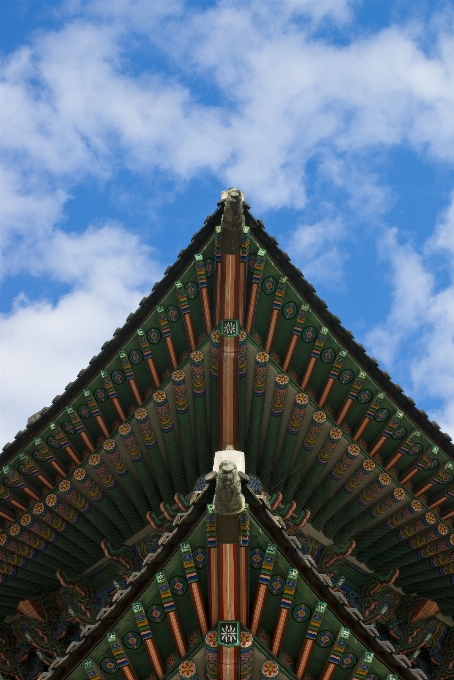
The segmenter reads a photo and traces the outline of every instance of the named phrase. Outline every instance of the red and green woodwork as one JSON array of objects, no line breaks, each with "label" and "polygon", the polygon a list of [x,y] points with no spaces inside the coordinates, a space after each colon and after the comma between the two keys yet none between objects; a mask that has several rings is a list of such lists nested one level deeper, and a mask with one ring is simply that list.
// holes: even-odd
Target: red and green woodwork
[{"label": "red and green woodwork", "polygon": [[246,460],[246,472],[249,474],[256,474],[261,431],[264,408],[269,359],[269,355],[264,352],[258,352],[255,357],[253,383],[248,433],[245,446]]},{"label": "red and green woodwork", "polygon": [[[452,645],[453,635],[436,613],[392,629],[395,609],[410,592],[432,601],[447,617],[453,614],[454,445],[380,370],[330,312],[245,205],[237,228],[224,222],[224,199],[152,292],[80,375],[4,449],[0,487],[0,570],[2,613],[13,617],[20,602],[20,624],[0,622],[0,672],[9,679],[36,678],[50,666],[52,656],[47,647],[29,654],[25,637],[45,625],[24,613],[50,609],[45,597],[71,600],[60,613],[59,654],[64,655],[74,630],[78,584],[61,585],[58,568],[84,571],[98,599],[90,611],[108,611],[119,580],[119,604],[108,623],[115,635],[114,650],[106,639],[107,622],[100,618],[101,636],[92,631],[86,666],[80,655],[53,669],[53,680],[105,677],[113,671],[135,678],[202,676],[194,658],[206,648],[208,677],[250,677],[255,663],[267,678],[286,670],[302,678],[411,676],[395,659],[384,662],[371,634],[357,635],[346,613],[339,618],[342,596],[364,613],[362,587],[366,577],[354,559],[365,562],[380,584],[379,569],[393,572],[386,586],[388,619],[376,604],[381,634],[393,643],[397,653],[412,648],[407,636],[421,637],[430,618],[438,627],[425,658],[433,680],[448,678],[444,639]],[[196,503],[213,481],[213,454],[229,446],[245,452],[246,472],[252,475],[250,505],[238,518],[237,541],[218,542],[219,524],[209,498],[202,517]],[[310,580],[312,560],[335,577],[336,587],[322,592]],[[239,648],[224,646],[217,634],[219,621],[241,626]],[[344,625],[353,628],[345,650],[336,650],[335,634]],[[18,653],[25,671],[9,673],[5,656]],[[145,571],[156,548],[166,556],[149,572]],[[326,599],[322,629],[316,627],[319,598]],[[298,571],[294,593],[285,587],[291,569]],[[171,536],[183,526],[188,530],[170,550]],[[144,568],[137,582],[123,580],[135,569]],[[276,549],[268,570],[267,544]],[[158,587],[157,574],[166,575]]]},{"label": "red and green woodwork", "polygon": [[[351,502],[351,497],[366,478],[375,471],[375,462],[366,457],[351,475],[347,475],[347,479],[343,485],[337,489],[332,497],[321,509],[312,522],[316,528],[323,527],[325,531],[330,531],[332,537],[345,516],[340,512],[345,504],[349,503],[350,511],[357,508]],[[349,457],[357,455],[355,445],[351,445],[348,450],[347,458],[343,460],[341,471],[348,461]],[[338,475],[338,472],[335,466],[333,474]]]},{"label": "red and green woodwork", "polygon": [[295,675],[301,680],[305,675],[306,670],[310,660],[311,653],[315,643],[327,606],[326,602],[319,601],[316,605],[305,636],[297,662],[295,670]]},{"label": "red and green woodwork", "polygon": [[148,655],[152,665],[153,670],[159,680],[166,673],[150,627],[150,625],[141,602],[138,601],[133,603],[132,608],[138,630],[147,650]]}]

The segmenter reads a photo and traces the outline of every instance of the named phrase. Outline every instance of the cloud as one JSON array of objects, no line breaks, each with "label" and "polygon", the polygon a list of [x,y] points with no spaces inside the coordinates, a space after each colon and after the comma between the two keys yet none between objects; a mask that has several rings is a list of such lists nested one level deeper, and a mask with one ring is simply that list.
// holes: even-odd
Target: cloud
[{"label": "cloud", "polygon": [[[303,207],[306,201],[306,164],[319,154],[344,155],[344,166],[352,172],[376,149],[407,145],[432,159],[452,164],[454,153],[454,127],[451,120],[454,101],[454,52],[449,29],[439,28],[430,57],[420,48],[421,29],[396,25],[367,36],[350,35],[346,44],[335,44],[323,34],[314,33],[320,22],[331,20],[342,26],[352,18],[352,2],[312,2],[255,3],[221,2],[207,9],[172,3],[167,11],[150,11],[149,2],[101,2],[72,4],[73,12],[59,30],[37,35],[29,46],[18,50],[5,60],[3,91],[3,152],[10,169],[31,200],[45,191],[54,199],[48,222],[59,214],[61,197],[88,175],[103,181],[111,180],[122,166],[136,173],[159,171],[180,183],[208,170],[228,184],[242,185],[255,205],[266,208]],[[143,39],[156,57],[167,59],[167,69],[153,59],[139,72],[131,66],[134,50]],[[346,188],[356,201],[356,182]],[[14,231],[17,225],[11,220],[8,227]]]},{"label": "cloud", "polygon": [[[320,281],[324,281],[327,287],[338,287],[343,281],[343,266],[349,257],[341,252],[342,241],[346,238],[345,225],[340,217],[335,217],[331,219],[326,218],[316,223],[299,225],[284,248],[292,253],[292,258],[302,270],[305,277],[312,283],[316,284]],[[327,278],[326,272],[330,272]]]},{"label": "cloud", "polygon": [[[397,229],[389,230],[383,243],[382,255],[389,268],[389,274],[393,289],[389,313],[384,323],[379,324],[368,334],[367,341],[373,352],[393,374],[406,389],[408,394],[418,394],[418,405],[427,404],[425,408],[440,424],[445,431],[454,433],[454,365],[450,359],[454,354],[454,243],[452,234],[454,229],[454,193],[451,202],[438,223],[435,233],[419,252],[411,244],[399,242]],[[447,280],[444,285],[437,285],[436,269],[433,263],[433,257],[446,269]]]},{"label": "cloud", "polygon": [[152,284],[162,276],[162,268],[153,251],[142,243],[139,238],[119,225],[108,224],[97,228],[92,227],[80,234],[66,234],[56,230],[35,258],[31,273],[53,279],[57,285],[63,283],[70,284],[70,292],[61,295],[55,304],[45,299],[31,302],[24,294],[19,295],[10,314],[2,315],[1,364],[1,436],[2,442],[11,441],[15,434],[25,426],[28,417],[50,403],[66,384],[74,380],[78,371],[87,366],[89,358],[99,353],[101,344],[112,335],[115,328],[123,325],[128,314],[137,308],[139,300],[150,291]]}]

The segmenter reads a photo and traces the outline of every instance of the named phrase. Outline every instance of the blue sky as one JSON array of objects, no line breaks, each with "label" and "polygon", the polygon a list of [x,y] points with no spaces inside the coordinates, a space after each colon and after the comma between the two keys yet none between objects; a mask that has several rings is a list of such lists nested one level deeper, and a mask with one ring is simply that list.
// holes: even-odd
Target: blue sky
[{"label": "blue sky", "polygon": [[1,443],[11,440],[30,415],[51,402],[110,337],[214,209],[221,190],[235,185],[243,190],[255,216],[260,218],[354,336],[442,428],[454,435],[454,57],[454,9],[452,3],[373,0],[305,0],[200,2],[131,0],[39,0],[5,0],[1,5],[2,91],[2,143]]}]

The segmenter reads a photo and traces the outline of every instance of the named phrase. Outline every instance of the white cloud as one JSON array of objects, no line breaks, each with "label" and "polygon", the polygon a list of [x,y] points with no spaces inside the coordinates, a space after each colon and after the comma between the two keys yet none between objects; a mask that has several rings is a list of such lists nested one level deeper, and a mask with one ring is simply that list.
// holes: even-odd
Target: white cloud
[{"label": "white cloud", "polygon": [[161,277],[162,269],[150,248],[145,247],[137,237],[118,225],[109,224],[98,228],[90,228],[85,233],[69,235],[56,231],[35,255],[32,273],[72,285],[69,293],[61,296],[55,304],[45,299],[31,301],[23,294],[16,299],[12,312],[1,317],[2,334],[1,343],[1,442],[11,441],[15,434],[25,426],[28,417],[50,403],[76,375],[79,370],[86,367],[90,358],[99,353],[101,344],[111,337],[116,327],[123,325],[128,314],[136,309],[141,298],[150,292],[153,283]]},{"label": "white cloud", "polygon": [[[2,95],[4,148],[9,166],[31,192],[39,177],[38,196],[45,186],[52,197],[58,189],[66,193],[86,175],[108,180],[123,166],[135,172],[164,171],[175,179],[188,180],[204,169],[216,174],[227,184],[241,185],[257,207],[304,206],[306,193],[305,164],[316,154],[343,155],[346,168],[352,173],[371,151],[404,144],[443,162],[452,163],[454,156],[454,46],[448,30],[439,28],[433,53],[429,57],[419,46],[422,28],[395,26],[365,37],[354,37],[347,45],[334,45],[312,32],[319,22],[328,18],[341,24],[351,18],[352,4],[346,1],[261,3],[220,2],[216,7],[203,10],[190,7],[183,13],[181,3],[175,2],[165,11],[151,11],[149,2],[73,3],[73,17],[58,31],[38,35],[30,46],[19,50],[6,60]],[[151,62],[136,76],[128,60],[138,35],[145,35],[166,54],[173,68],[171,77]],[[217,95],[212,101],[193,87],[195,74]],[[57,198],[48,221],[53,220],[59,203]],[[356,181],[346,188],[356,197]]]},{"label": "white cloud", "polygon": [[[346,235],[344,222],[338,217],[332,219],[326,218],[314,224],[303,224],[298,226],[285,249],[292,253],[292,259],[302,270],[305,277],[312,283],[316,284],[323,280],[326,285],[338,288],[343,278],[343,266],[349,257],[341,253],[341,247]],[[326,276],[329,271],[329,277]]]},{"label": "white cloud", "polygon": [[[418,404],[426,403],[425,410],[448,432],[454,435],[454,366],[451,360],[454,353],[454,244],[452,235],[454,227],[454,193],[451,202],[439,223],[435,232],[420,253],[413,246],[399,243],[397,230],[389,230],[383,242],[383,257],[389,266],[389,273],[393,288],[390,310],[385,322],[379,325],[368,334],[367,343],[373,352],[405,387],[408,394],[419,395]],[[432,259],[434,255],[446,268],[448,279],[444,286],[438,286]],[[437,407],[431,406],[431,400],[436,400]]]}]

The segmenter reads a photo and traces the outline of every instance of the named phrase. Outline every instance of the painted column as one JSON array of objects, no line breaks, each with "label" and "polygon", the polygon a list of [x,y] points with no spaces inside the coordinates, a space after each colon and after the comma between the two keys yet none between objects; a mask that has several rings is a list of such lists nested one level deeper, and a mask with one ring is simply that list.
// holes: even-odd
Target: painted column
[{"label": "painted column", "polygon": [[210,626],[212,627],[218,622],[218,558],[217,554],[218,550],[216,532],[216,516],[213,505],[209,504],[207,508],[206,524],[208,575],[208,596],[210,619]]},{"label": "painted column", "polygon": [[240,536],[239,559],[239,620],[243,626],[248,627],[249,623],[249,554],[250,532],[250,522],[249,507],[246,503],[244,510],[240,514]]}]

